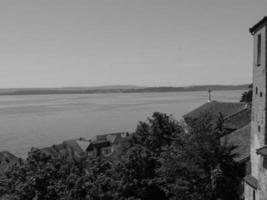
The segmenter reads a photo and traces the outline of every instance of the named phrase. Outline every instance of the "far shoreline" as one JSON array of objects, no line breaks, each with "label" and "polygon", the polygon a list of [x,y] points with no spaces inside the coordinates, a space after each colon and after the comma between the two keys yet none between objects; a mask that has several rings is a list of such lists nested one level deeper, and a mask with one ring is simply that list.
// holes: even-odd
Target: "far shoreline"
[{"label": "far shoreline", "polygon": [[205,85],[185,87],[155,87],[133,88],[129,88],[123,89],[119,88],[109,89],[104,88],[96,89],[89,89],[91,88],[83,89],[66,89],[62,88],[40,89],[5,89],[0,89],[0,96],[9,96],[30,95],[48,95],[81,94],[112,94],[121,93],[119,94],[126,93],[155,93],[178,92],[193,92],[208,91],[206,90],[211,89],[214,91],[224,91],[229,90],[227,91],[236,90],[246,90],[249,88],[249,84],[245,84],[241,85]]}]

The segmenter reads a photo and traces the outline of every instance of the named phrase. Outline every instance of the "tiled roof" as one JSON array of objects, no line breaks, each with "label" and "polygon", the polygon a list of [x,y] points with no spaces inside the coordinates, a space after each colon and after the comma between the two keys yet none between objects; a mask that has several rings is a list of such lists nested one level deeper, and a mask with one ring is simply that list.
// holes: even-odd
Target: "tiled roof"
[{"label": "tiled roof", "polygon": [[267,146],[264,146],[262,147],[258,149],[257,149],[256,153],[263,156],[263,157],[267,157]]},{"label": "tiled roof", "polygon": [[239,129],[245,126],[250,123],[251,119],[251,111],[250,107],[246,108],[245,108],[224,118],[224,127],[228,129],[235,130]]},{"label": "tiled roof", "polygon": [[258,182],[256,178],[251,175],[247,175],[244,179],[245,182],[249,185],[255,189],[259,188],[258,187]]},{"label": "tiled roof", "polygon": [[249,29],[250,33],[253,35],[254,35],[258,28],[262,26],[263,24],[267,22],[267,16],[266,16],[262,18],[263,19],[259,21],[259,22]]},{"label": "tiled roof", "polygon": [[250,123],[240,129],[237,130],[221,138],[221,142],[223,145],[226,141],[227,144],[233,145],[237,147],[233,152],[234,153],[238,154],[238,155],[235,159],[236,162],[241,162],[245,161],[249,158],[250,154],[250,135],[251,125]]},{"label": "tiled roof", "polygon": [[[51,147],[47,147],[40,149],[42,152],[53,157],[64,156],[69,157],[69,158],[73,156],[78,156],[84,152],[85,152],[78,142],[81,139],[74,139],[72,140],[68,140],[64,141],[60,144],[52,145]],[[89,145],[89,141],[88,140],[87,145]]]},{"label": "tiled roof", "polygon": [[108,134],[98,135],[91,139],[91,143],[96,144],[110,142],[112,144],[118,142],[119,137],[120,138],[123,138],[127,136],[129,134],[125,133],[112,133]]},{"label": "tiled roof", "polygon": [[245,107],[246,103],[224,102],[212,101],[202,105],[189,113],[183,116],[185,121],[188,122],[193,119],[199,118],[202,114],[207,113],[212,117],[214,123],[215,123],[220,115],[220,113],[225,117],[229,115],[241,111],[239,110],[243,110]]},{"label": "tiled roof", "polygon": [[[82,140],[76,139],[72,139],[74,140],[69,140],[63,141],[63,144],[67,145],[71,148],[72,148],[73,151],[79,154],[80,153],[84,152],[81,145],[79,144],[82,143]],[[89,143],[90,142],[87,142],[83,141],[88,144],[87,145],[88,147]]]},{"label": "tiled roof", "polygon": [[20,164],[22,161],[23,160],[10,153],[6,151],[2,151],[1,153],[0,151],[0,174],[4,172],[11,166],[16,164]]}]

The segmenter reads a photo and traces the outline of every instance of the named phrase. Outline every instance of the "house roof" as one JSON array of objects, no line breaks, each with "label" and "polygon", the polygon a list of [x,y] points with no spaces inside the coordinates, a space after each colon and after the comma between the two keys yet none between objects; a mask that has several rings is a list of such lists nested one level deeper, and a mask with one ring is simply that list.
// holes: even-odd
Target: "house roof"
[{"label": "house roof", "polygon": [[82,154],[85,150],[89,144],[89,141],[86,140],[82,138],[77,139],[67,140],[64,141],[60,144],[53,145],[50,147],[46,147],[41,149],[42,152],[52,156],[54,157],[61,156],[59,155],[63,156],[63,155],[68,157],[73,155],[78,156]]},{"label": "house roof", "polygon": [[249,185],[255,189],[259,188],[258,187],[258,180],[254,177],[251,175],[247,175],[244,179],[245,182]]},{"label": "house roof", "polygon": [[250,123],[240,129],[237,130],[221,138],[221,143],[223,144],[225,143],[236,146],[237,148],[232,152],[237,154],[239,155],[235,158],[236,163],[237,162],[241,162],[245,161],[249,158],[250,154],[250,135],[251,125]]},{"label": "house roof", "polygon": [[236,130],[241,128],[245,126],[250,123],[251,119],[251,110],[250,106],[239,111],[229,115],[224,118],[224,128],[232,130]]},{"label": "house roof", "polygon": [[92,138],[91,141],[92,144],[96,144],[110,142],[108,143],[113,144],[119,142],[120,138],[123,138],[129,135],[126,133],[111,133],[109,134],[98,135]]},{"label": "house roof", "polygon": [[112,134],[107,134],[95,136],[92,140],[91,138],[91,142],[88,146],[86,150],[89,152],[93,151],[94,149],[98,149],[98,150],[102,148],[115,145],[117,148],[116,149],[109,158],[112,160],[118,156],[118,145],[119,146],[126,141],[129,135],[128,133],[110,133]]},{"label": "house roof", "polygon": [[78,143],[77,139],[72,139],[74,140],[69,140],[63,141],[63,146],[64,144],[68,146],[75,152],[79,154],[80,153],[84,152],[80,145]]},{"label": "house roof", "polygon": [[2,151],[1,153],[0,151],[0,174],[5,172],[10,166],[21,163],[22,161],[23,160],[10,153],[6,151]]},{"label": "house roof", "polygon": [[246,104],[247,103],[233,102],[224,102],[212,101],[202,105],[194,110],[183,116],[185,121],[188,122],[193,119],[199,118],[202,114],[207,113],[209,113],[210,114],[212,118],[214,123],[215,123],[220,115],[220,112],[223,116],[224,117],[229,116],[229,115],[240,111],[244,109]]},{"label": "house roof", "polygon": [[264,16],[259,22],[249,29],[250,32],[253,36],[256,32],[262,25],[267,23],[267,16]]},{"label": "house roof", "polygon": [[264,157],[267,157],[267,146],[264,146],[256,150],[256,153]]}]

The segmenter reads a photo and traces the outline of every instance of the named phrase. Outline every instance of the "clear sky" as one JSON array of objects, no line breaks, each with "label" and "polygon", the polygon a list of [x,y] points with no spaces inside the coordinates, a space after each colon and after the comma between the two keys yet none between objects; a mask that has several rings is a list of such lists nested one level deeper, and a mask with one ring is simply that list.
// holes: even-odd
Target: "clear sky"
[{"label": "clear sky", "polygon": [[267,0],[109,0],[0,0],[0,88],[13,87],[51,87],[74,86],[121,85],[164,86],[178,86],[204,84],[233,84],[248,83],[252,81],[252,38],[247,30],[267,14]]}]

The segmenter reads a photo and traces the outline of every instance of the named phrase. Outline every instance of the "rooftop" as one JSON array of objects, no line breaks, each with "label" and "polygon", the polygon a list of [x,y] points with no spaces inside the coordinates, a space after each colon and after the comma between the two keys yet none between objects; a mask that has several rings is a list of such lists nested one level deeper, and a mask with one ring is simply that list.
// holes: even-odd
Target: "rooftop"
[{"label": "rooftop", "polygon": [[244,179],[245,182],[255,189],[259,188],[258,187],[258,182],[256,178],[250,175],[247,175]]},{"label": "rooftop", "polygon": [[1,153],[0,151],[0,174],[4,172],[11,166],[18,163],[21,163],[22,161],[21,159],[6,151],[2,151]]},{"label": "rooftop", "polygon": [[267,146],[264,146],[262,147],[258,149],[257,149],[256,153],[264,157],[267,157]]},{"label": "rooftop", "polygon": [[50,147],[42,148],[41,150],[42,152],[52,156],[52,157],[56,157],[60,155],[63,156],[63,155],[68,157],[73,155],[78,156],[85,152],[86,149],[89,144],[90,144],[89,141],[82,138],[77,138],[79,139],[66,140],[64,141],[60,144],[53,145]]},{"label": "rooftop", "polygon": [[250,32],[253,36],[257,30],[263,25],[267,23],[267,16],[266,16],[262,18],[259,22],[249,29]]},{"label": "rooftop", "polygon": [[240,129],[237,130],[221,138],[221,142],[222,144],[226,142],[226,143],[237,147],[234,149],[233,153],[235,153],[238,155],[235,159],[236,162],[242,162],[247,160],[248,158],[249,160],[250,152],[250,137],[251,123],[248,124]]},{"label": "rooftop", "polygon": [[226,129],[235,130],[239,129],[245,126],[250,123],[251,119],[251,110],[250,106],[239,111],[229,115],[224,118],[224,126]]},{"label": "rooftop", "polygon": [[202,114],[207,113],[209,113],[210,114],[212,118],[214,123],[215,123],[220,115],[220,113],[225,117],[241,111],[242,110],[246,107],[246,103],[234,102],[224,102],[212,101],[202,105],[194,110],[183,116],[186,122],[190,121],[190,119],[194,119],[199,118]]},{"label": "rooftop", "polygon": [[91,141],[92,144],[97,144],[101,143],[110,142],[112,144],[117,142],[118,138],[123,138],[129,135],[127,134],[129,133],[112,133],[108,134],[98,135],[92,138]]}]

